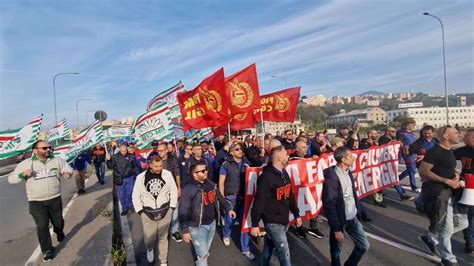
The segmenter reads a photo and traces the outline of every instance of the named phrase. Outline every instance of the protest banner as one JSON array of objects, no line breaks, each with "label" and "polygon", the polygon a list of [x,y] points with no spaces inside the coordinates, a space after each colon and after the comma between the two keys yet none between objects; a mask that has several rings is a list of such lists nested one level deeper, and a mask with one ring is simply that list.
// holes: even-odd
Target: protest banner
[{"label": "protest banner", "polygon": [[38,136],[41,128],[42,120],[42,114],[39,117],[30,122],[26,126],[17,129],[4,131],[0,131],[0,160],[1,160],[16,156],[29,150],[38,139]]},{"label": "protest banner", "polygon": [[[351,151],[355,159],[350,169],[353,174],[356,192],[359,199],[366,197],[380,191],[385,188],[399,184],[398,173],[398,154],[401,142],[393,142],[388,144],[375,147],[365,150]],[[321,198],[323,185],[324,181],[323,170],[336,164],[332,153],[325,154],[316,159],[303,159],[290,161],[286,169],[292,181],[292,189],[302,218],[308,220],[316,217],[321,211],[323,207]],[[260,167],[247,168],[246,175],[245,202],[243,221],[242,232],[249,232],[252,226],[251,221],[251,209],[256,191],[258,177],[262,170]],[[289,212],[289,220],[294,221],[293,215]],[[261,220],[259,226],[263,228],[263,224]]]}]

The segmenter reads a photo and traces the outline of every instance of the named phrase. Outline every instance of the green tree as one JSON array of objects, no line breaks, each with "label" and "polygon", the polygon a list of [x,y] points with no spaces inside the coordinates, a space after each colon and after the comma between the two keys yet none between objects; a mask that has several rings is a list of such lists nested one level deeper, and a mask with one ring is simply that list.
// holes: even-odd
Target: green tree
[{"label": "green tree", "polygon": [[395,117],[390,125],[396,128],[400,127],[402,123],[406,122],[410,123],[415,124],[415,120],[413,118],[406,115],[401,115],[403,116],[399,116]]}]

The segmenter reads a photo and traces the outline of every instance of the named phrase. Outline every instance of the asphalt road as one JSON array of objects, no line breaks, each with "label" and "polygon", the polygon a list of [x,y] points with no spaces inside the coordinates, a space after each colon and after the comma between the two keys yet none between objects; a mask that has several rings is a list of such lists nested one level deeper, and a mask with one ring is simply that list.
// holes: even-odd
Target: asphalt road
[{"label": "asphalt road", "polygon": [[[24,182],[14,185],[9,184],[6,173],[13,170],[15,165],[7,165],[9,166],[0,167],[0,171],[3,175],[0,176],[0,239],[0,265],[24,265],[38,245],[38,243],[35,226],[33,219],[29,213]],[[70,180],[62,179],[61,185],[63,208],[76,192],[76,186],[74,180]],[[97,182],[94,174],[90,181]]]},{"label": "asphalt road", "polygon": [[[360,265],[440,265],[435,260],[429,259],[430,255],[418,239],[419,235],[427,234],[428,220],[424,215],[417,212],[412,201],[401,202],[397,192],[392,188],[384,190],[386,203],[388,208],[375,207],[371,202],[371,196],[362,201],[373,221],[364,225],[371,246],[369,251],[363,258]],[[287,235],[290,247],[291,258],[294,265],[330,265],[329,238],[329,225],[324,221],[318,225],[326,236],[322,240],[308,235],[307,239],[300,239],[296,237],[291,227]],[[211,247],[209,265],[258,265],[257,261],[263,248],[261,240],[252,239],[251,244],[251,249],[257,257],[256,261],[252,262],[247,261],[240,252],[239,231],[237,226],[233,233],[231,247],[224,247],[222,240],[222,229],[218,228]],[[132,241],[134,245],[135,257],[137,265],[149,265],[146,259],[146,251],[144,246],[141,222],[136,213],[128,214],[128,221],[130,226]],[[168,265],[193,265],[193,255],[191,245],[183,242],[177,243],[170,239]],[[464,240],[460,231],[452,237],[453,251],[461,265],[474,265],[474,255],[464,254]],[[343,246],[342,259],[347,259],[353,247],[352,242],[348,237]],[[279,265],[274,255],[271,265]],[[401,183],[408,186],[408,178]],[[407,189],[409,195],[417,196]],[[307,221],[304,226],[308,226]]]}]

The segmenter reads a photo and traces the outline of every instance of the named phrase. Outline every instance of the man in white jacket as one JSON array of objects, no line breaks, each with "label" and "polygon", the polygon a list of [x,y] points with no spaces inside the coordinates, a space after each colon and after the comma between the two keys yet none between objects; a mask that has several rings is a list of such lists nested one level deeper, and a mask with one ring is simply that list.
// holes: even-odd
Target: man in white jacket
[{"label": "man in white jacket", "polygon": [[70,178],[73,171],[71,167],[61,158],[53,156],[51,146],[48,142],[40,140],[33,144],[33,154],[31,158],[25,160],[18,164],[13,172],[8,177],[8,182],[14,185],[25,181],[26,190],[29,206],[29,211],[35,221],[38,239],[40,244],[41,251],[43,252],[43,261],[48,262],[54,258],[55,249],[52,245],[51,236],[49,230],[49,222],[53,223],[53,230],[56,234],[59,243],[66,237],[63,231],[64,225],[64,220],[62,214],[62,204],[60,186],[60,177]]},{"label": "man in white jacket", "polygon": [[162,160],[159,156],[155,156],[151,161],[150,167],[147,171],[143,172],[137,176],[132,196],[132,199],[135,211],[140,215],[143,226],[145,243],[147,250],[147,259],[151,264],[154,260],[154,249],[158,243],[159,258],[161,265],[167,265],[168,249],[168,236],[173,210],[177,205],[178,193],[175,181],[171,172],[163,168],[163,164]]}]

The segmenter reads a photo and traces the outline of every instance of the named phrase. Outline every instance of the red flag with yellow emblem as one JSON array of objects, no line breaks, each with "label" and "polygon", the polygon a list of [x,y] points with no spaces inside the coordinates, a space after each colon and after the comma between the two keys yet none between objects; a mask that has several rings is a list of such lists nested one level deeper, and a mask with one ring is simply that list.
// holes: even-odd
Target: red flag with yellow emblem
[{"label": "red flag with yellow emblem", "polygon": [[[245,113],[233,115],[229,122],[231,130],[234,131],[245,129],[255,128],[256,121],[252,112],[249,112]],[[213,132],[215,136],[221,135],[227,133],[228,131],[228,127],[229,126],[225,125],[224,126],[218,127],[213,128]]]},{"label": "red flag with yellow emblem", "polygon": [[244,69],[226,78],[226,83],[228,96],[230,100],[229,108],[232,115],[241,114],[252,111],[256,109],[260,108],[260,97],[257,73],[255,64],[252,64]]},{"label": "red flag with yellow emblem", "polygon": [[[294,122],[297,107],[299,102],[300,94],[300,87],[295,87],[260,96],[261,109],[263,114],[263,121],[282,122]],[[254,111],[254,115],[257,122],[261,122],[260,109]]]},{"label": "red flag with yellow emblem", "polygon": [[182,116],[183,129],[188,130],[192,128],[196,129],[226,125],[229,121],[229,99],[226,95],[226,87],[223,67],[205,79],[194,89],[190,91],[177,93],[177,96]]}]

